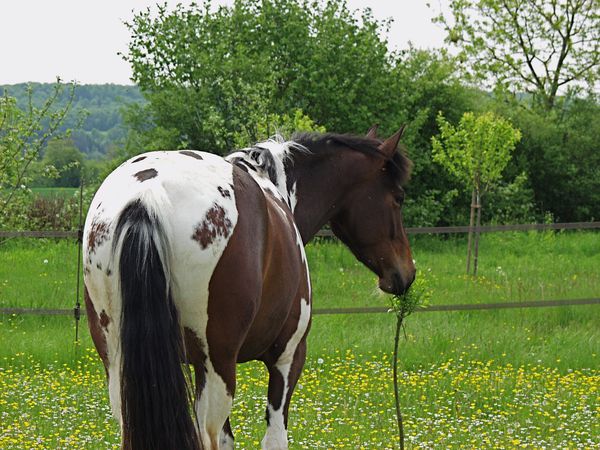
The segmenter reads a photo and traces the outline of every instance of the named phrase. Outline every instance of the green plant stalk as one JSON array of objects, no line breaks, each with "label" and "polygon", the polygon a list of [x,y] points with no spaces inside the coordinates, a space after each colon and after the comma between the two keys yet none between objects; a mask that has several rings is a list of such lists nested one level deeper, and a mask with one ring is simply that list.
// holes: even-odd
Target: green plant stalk
[{"label": "green plant stalk", "polygon": [[400,408],[398,385],[398,372],[397,368],[398,364],[398,352],[400,332],[403,321],[403,317],[401,314],[397,314],[396,328],[395,333],[395,340],[393,358],[393,380],[395,400],[395,404],[397,421],[401,450],[404,450],[404,435],[403,420]]},{"label": "green plant stalk", "polygon": [[396,315],[396,325],[393,358],[393,378],[395,405],[400,445],[400,449],[404,450],[404,435],[403,420],[400,407],[398,384],[398,352],[400,333],[403,324],[404,318],[413,313],[417,307],[427,304],[430,294],[426,287],[426,280],[422,277],[418,277],[409,290],[400,295],[394,295],[391,299],[392,310]]}]

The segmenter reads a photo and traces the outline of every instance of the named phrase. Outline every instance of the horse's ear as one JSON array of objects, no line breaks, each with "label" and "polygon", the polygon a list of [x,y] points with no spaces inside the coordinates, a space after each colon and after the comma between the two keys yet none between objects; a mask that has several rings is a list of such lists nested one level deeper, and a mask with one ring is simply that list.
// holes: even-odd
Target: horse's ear
[{"label": "horse's ear", "polygon": [[369,129],[366,135],[367,138],[372,139],[377,139],[377,132],[379,125],[380,124],[373,124]]},{"label": "horse's ear", "polygon": [[403,134],[405,129],[406,125],[403,125],[396,133],[387,139],[379,146],[379,150],[385,155],[387,159],[391,159],[396,151],[399,141]]}]

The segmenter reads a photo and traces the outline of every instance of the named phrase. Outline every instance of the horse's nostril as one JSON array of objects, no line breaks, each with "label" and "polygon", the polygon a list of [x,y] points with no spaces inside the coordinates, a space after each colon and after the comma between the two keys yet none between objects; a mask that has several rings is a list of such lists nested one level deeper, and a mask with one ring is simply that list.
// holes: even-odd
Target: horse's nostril
[{"label": "horse's nostril", "polygon": [[407,285],[407,288],[411,286],[414,281],[416,277],[416,271],[413,271],[411,275],[410,279]]},{"label": "horse's nostril", "polygon": [[398,294],[402,294],[405,292],[406,288],[401,276],[400,273],[396,273],[392,276],[393,290],[394,292]]}]

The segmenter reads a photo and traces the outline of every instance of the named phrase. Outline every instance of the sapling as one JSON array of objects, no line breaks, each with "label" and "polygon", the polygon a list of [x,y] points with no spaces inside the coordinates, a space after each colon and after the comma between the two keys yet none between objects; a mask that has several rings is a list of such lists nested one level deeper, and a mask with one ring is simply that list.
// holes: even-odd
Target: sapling
[{"label": "sapling", "polygon": [[391,297],[391,307],[390,311],[396,315],[396,324],[393,359],[393,378],[396,412],[400,444],[400,448],[404,450],[404,437],[403,420],[400,408],[398,385],[398,351],[400,332],[404,324],[404,319],[415,311],[417,308],[426,306],[431,296],[431,291],[427,289],[426,281],[422,276],[418,276],[408,291],[401,295],[395,295]]}]

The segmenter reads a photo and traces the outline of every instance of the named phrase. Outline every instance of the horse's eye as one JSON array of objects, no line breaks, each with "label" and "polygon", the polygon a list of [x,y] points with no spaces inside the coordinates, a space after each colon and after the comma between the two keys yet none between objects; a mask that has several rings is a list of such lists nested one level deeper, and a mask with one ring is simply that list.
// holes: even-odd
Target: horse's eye
[{"label": "horse's eye", "polygon": [[399,192],[394,194],[394,201],[398,206],[402,206],[403,203],[405,198],[404,192]]}]

